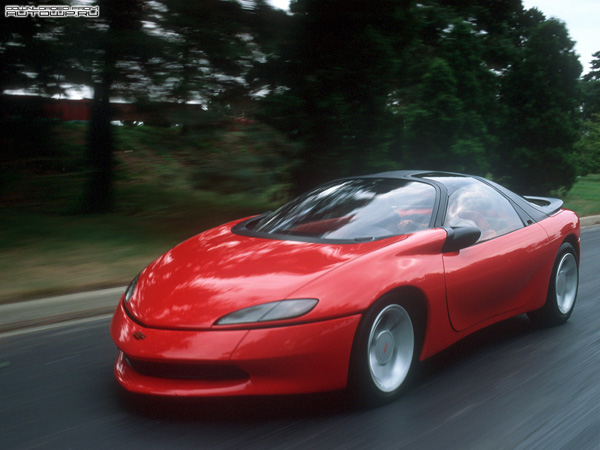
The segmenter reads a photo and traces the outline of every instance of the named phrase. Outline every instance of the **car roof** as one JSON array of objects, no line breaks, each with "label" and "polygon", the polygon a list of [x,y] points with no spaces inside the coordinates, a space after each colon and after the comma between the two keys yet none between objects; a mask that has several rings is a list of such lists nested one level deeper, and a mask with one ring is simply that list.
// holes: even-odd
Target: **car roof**
[{"label": "car roof", "polygon": [[448,196],[452,194],[457,187],[455,182],[462,178],[468,180],[476,180],[493,188],[499,192],[509,200],[523,218],[523,212],[527,218],[531,219],[535,222],[545,219],[560,209],[563,203],[560,199],[541,197],[523,197],[496,183],[485,178],[473,175],[442,171],[422,170],[398,170],[378,173],[364,176],[363,177],[409,179],[416,179],[433,183],[445,191]]}]

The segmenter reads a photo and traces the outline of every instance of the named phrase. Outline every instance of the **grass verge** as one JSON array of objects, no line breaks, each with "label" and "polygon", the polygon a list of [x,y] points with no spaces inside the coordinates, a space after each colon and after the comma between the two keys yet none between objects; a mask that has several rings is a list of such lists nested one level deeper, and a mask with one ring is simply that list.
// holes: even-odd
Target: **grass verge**
[{"label": "grass verge", "polygon": [[[0,227],[4,230],[0,234],[0,304],[49,295],[107,287],[125,285],[147,264],[178,243],[213,226],[270,209],[268,203],[241,196],[227,196],[206,192],[187,192],[162,190],[154,196],[150,195],[151,190],[126,188],[122,195],[123,201],[131,214],[114,213],[94,216],[53,216],[15,209],[3,209],[0,213]],[[156,201],[143,208],[142,200],[151,197]]]},{"label": "grass verge", "polygon": [[575,211],[581,217],[593,215],[600,215],[600,174],[589,174],[589,175],[579,178],[572,188],[563,199],[565,203],[565,207]]}]

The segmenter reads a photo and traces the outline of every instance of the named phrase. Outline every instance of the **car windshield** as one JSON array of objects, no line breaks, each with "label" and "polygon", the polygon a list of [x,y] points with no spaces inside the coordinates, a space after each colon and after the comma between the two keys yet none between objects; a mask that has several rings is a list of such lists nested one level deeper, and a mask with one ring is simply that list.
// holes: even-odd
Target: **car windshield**
[{"label": "car windshield", "polygon": [[322,239],[365,240],[415,232],[430,227],[435,198],[435,188],[423,182],[384,178],[356,178],[336,181],[320,187],[286,204],[274,212],[248,225],[248,228],[257,232],[280,235],[303,236]]}]

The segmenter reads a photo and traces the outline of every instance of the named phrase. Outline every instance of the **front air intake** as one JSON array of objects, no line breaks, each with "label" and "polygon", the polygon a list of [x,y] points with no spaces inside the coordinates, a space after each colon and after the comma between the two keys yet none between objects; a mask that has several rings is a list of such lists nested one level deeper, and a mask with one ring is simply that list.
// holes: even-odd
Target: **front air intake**
[{"label": "front air intake", "polygon": [[176,362],[158,362],[141,360],[126,356],[126,361],[131,368],[140,374],[151,377],[177,379],[208,380],[244,380],[249,378],[249,375],[244,371],[233,365],[225,364],[180,363]]}]

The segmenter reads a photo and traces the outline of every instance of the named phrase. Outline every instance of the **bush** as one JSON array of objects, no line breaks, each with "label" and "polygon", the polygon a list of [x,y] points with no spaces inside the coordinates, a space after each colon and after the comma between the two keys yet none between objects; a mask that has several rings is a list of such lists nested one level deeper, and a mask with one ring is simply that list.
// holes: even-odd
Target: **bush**
[{"label": "bush", "polygon": [[241,192],[265,195],[278,196],[285,200],[289,186],[289,175],[294,148],[290,143],[273,131],[263,126],[253,126],[241,131],[234,131],[226,132],[217,137],[202,153],[198,166],[193,175],[193,184],[195,188],[214,191],[226,194]]}]

